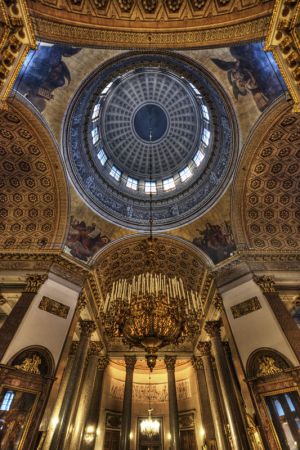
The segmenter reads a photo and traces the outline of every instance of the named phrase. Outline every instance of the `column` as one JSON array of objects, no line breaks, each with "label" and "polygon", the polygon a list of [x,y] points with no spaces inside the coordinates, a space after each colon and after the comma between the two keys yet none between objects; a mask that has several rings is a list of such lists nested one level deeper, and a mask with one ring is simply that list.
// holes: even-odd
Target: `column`
[{"label": "column", "polygon": [[120,440],[120,450],[130,450],[130,440],[131,422],[132,400],[133,373],[136,362],[136,356],[125,356],[126,372],[125,386],[124,393],[123,405],[122,420],[122,424]]},{"label": "column", "polygon": [[41,448],[44,450],[48,450],[51,443],[52,437],[56,427],[60,411],[69,379],[74,360],[76,351],[78,346],[78,341],[73,341],[71,347],[69,355],[67,364],[64,372],[56,401],[53,410],[45,439]]},{"label": "column", "polygon": [[197,349],[199,350],[201,359],[202,359],[204,369],[208,392],[210,407],[213,421],[216,440],[217,442],[218,450],[228,449],[228,447],[224,432],[225,430],[223,423],[221,407],[218,395],[217,387],[212,365],[211,350],[211,343],[206,341],[207,342],[199,342]]},{"label": "column", "polygon": [[203,432],[201,435],[201,443],[202,447],[207,441],[215,440],[215,435],[213,422],[211,410],[210,405],[209,397],[205,375],[203,362],[200,356],[195,356],[192,361],[193,366],[196,372],[197,377],[199,397],[200,413],[201,425],[203,428]]},{"label": "column", "polygon": [[278,293],[275,288],[275,284],[273,278],[268,276],[263,276],[259,277],[255,276],[254,280],[261,289],[271,308],[277,320],[297,358],[300,363],[300,330],[297,325],[295,321],[290,314],[283,303]]},{"label": "column", "polygon": [[69,431],[74,409],[76,406],[80,384],[84,370],[84,366],[87,354],[90,337],[95,329],[94,321],[86,320],[80,322],[81,332],[80,339],[69,378],[59,416],[59,422],[55,430],[50,447],[50,450],[60,450],[68,448],[69,435]]},{"label": "column", "polygon": [[205,326],[205,330],[210,337],[214,354],[222,395],[229,424],[233,446],[235,450],[249,449],[250,447],[244,427],[243,420],[239,408],[238,402],[236,398],[234,389],[232,384],[231,377],[227,364],[226,358],[221,340],[220,330],[221,326],[221,320],[216,321],[208,321]]},{"label": "column", "polygon": [[31,275],[26,278],[26,286],[18,301],[9,315],[6,319],[2,326],[0,330],[0,361],[1,361],[21,323],[33,300],[38,291],[47,278],[47,274],[39,275],[41,274],[34,274],[36,275]]},{"label": "column", "polygon": [[171,442],[171,450],[180,450],[179,424],[178,415],[178,409],[176,387],[175,376],[175,372],[176,356],[165,356],[165,362],[167,370],[168,384],[169,413],[170,426]]},{"label": "column", "polygon": [[89,344],[88,355],[88,360],[86,369],[82,380],[80,394],[78,403],[75,414],[74,420],[74,425],[69,449],[73,450],[79,450],[81,446],[82,439],[83,439],[85,423],[86,421],[92,396],[96,378],[99,354],[103,346],[100,342],[91,341]]},{"label": "column", "polygon": [[[101,405],[102,392],[104,372],[109,362],[108,358],[104,356],[98,357],[98,364],[96,378],[94,386],[93,394],[91,400],[88,414],[86,422],[84,428],[84,434],[83,439],[80,450],[93,450],[95,447],[95,441],[99,424]],[[93,432],[94,436],[90,436]]]}]

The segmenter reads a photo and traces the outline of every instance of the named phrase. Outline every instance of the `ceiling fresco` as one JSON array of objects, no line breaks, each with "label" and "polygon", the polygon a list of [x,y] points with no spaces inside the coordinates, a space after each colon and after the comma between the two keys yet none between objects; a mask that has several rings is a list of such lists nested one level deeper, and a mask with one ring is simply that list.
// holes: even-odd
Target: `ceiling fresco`
[{"label": "ceiling fresco", "polygon": [[[262,43],[255,43],[242,46],[184,51],[184,55],[203,65],[222,86],[229,98],[236,114],[240,137],[240,150],[247,139],[250,131],[263,111],[281,94],[285,87],[272,56],[263,52]],[[14,87],[38,108],[48,123],[58,142],[61,142],[61,126],[67,106],[82,82],[91,72],[111,58],[123,55],[125,51],[102,49],[79,48],[41,43],[37,51],[30,53]],[[75,190],[71,187],[70,202],[70,223],[65,242],[65,252],[83,262],[92,263],[95,257],[109,242],[131,233],[130,231],[112,224],[91,210],[80,198]],[[231,188],[229,189],[213,208],[191,223],[169,233],[181,237],[205,252],[215,264],[231,255],[237,246],[232,237],[232,227],[230,216]]]}]

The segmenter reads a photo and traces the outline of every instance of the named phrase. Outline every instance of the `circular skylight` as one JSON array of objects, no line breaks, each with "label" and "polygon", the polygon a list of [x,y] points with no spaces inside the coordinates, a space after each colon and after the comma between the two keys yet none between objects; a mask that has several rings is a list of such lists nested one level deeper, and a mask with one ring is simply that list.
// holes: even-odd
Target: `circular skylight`
[{"label": "circular skylight", "polygon": [[184,59],[173,55],[174,54],[130,54],[112,61],[93,73],[83,84],[69,107],[64,129],[64,151],[70,174],[78,191],[95,211],[114,222],[133,229],[149,229],[149,194],[152,192],[154,229],[169,229],[187,222],[205,211],[219,195],[221,186],[227,181],[232,170],[235,131],[232,112],[221,89],[203,70]]}]

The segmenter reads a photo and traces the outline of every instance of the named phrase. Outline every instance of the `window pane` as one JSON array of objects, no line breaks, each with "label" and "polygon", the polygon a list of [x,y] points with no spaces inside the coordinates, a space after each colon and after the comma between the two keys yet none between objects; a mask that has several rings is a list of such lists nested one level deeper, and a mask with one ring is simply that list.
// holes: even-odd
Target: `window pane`
[{"label": "window pane", "polygon": [[196,166],[199,167],[201,163],[201,162],[204,158],[204,155],[201,150],[198,150],[193,160]]},{"label": "window pane", "polygon": [[134,179],[130,177],[128,177],[126,185],[127,187],[132,189],[137,190],[138,188],[138,180]]},{"label": "window pane", "polygon": [[103,166],[104,166],[107,160],[108,159],[106,154],[102,148],[98,153],[97,156],[100,161],[102,165]]},{"label": "window pane", "polygon": [[179,173],[182,183],[183,182],[185,181],[192,176],[192,173],[189,167],[187,167],[180,172]]},{"label": "window pane", "polygon": [[156,193],[156,182],[152,181],[153,182],[148,181],[146,182],[145,183],[145,193],[151,194],[149,193]]},{"label": "window pane", "polygon": [[175,188],[175,183],[173,177],[163,180],[163,189],[166,191],[170,190]]},{"label": "window pane", "polygon": [[112,166],[110,173],[110,175],[118,181],[120,180],[121,174],[120,170],[118,169],[114,166]]}]

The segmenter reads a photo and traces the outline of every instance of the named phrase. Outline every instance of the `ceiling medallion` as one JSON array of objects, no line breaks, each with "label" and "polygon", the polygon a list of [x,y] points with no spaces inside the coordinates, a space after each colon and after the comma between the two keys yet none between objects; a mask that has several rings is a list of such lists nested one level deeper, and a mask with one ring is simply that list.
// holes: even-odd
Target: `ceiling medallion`
[{"label": "ceiling medallion", "polygon": [[[63,138],[63,149],[67,168],[76,190],[92,209],[111,222],[135,230],[147,230],[149,219],[149,193],[153,192],[153,218],[155,222],[154,231],[169,230],[185,224],[198,217],[214,204],[229,183],[237,155],[237,133],[235,116],[224,91],[205,69],[186,58],[175,54],[146,52],[127,54],[109,61],[92,73],[83,83],[70,104],[64,123]],[[150,158],[153,162],[153,177],[150,184],[148,175]]]}]

